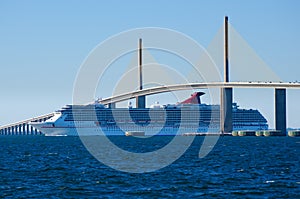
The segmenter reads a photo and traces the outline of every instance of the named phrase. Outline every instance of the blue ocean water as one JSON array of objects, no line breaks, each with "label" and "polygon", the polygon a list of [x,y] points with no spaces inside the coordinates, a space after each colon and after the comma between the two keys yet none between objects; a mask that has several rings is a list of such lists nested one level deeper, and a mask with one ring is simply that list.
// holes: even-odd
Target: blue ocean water
[{"label": "blue ocean water", "polygon": [[[0,141],[0,198],[7,198],[300,198],[300,192],[300,139],[288,137],[221,137],[211,152],[204,158],[198,158],[199,149],[204,137],[197,137],[184,155],[172,164],[155,172],[136,174],[117,171],[99,162],[86,150],[79,137],[55,137],[33,136],[1,136]],[[114,143],[122,148],[134,151],[146,152],[160,148],[167,144],[173,137],[159,136],[146,140],[121,136],[110,138]]]}]

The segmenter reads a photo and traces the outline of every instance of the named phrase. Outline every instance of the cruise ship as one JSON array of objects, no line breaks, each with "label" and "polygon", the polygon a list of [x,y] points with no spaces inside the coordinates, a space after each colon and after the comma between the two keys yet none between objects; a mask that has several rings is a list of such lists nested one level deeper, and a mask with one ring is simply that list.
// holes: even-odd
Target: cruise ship
[{"label": "cruise ship", "polygon": [[[201,103],[200,96],[204,94],[203,92],[196,92],[187,99],[182,102],[175,104],[160,105],[158,102],[148,108],[133,108],[130,103],[127,108],[111,108],[102,104],[97,101],[87,105],[67,105],[56,111],[53,117],[43,122],[33,122],[29,123],[47,136],[68,136],[109,135],[124,135],[129,132],[144,132],[145,136],[162,135],[183,135],[187,133],[212,133],[219,132],[220,114],[220,106]],[[233,130],[264,130],[268,129],[267,121],[264,117],[258,110],[248,109],[240,109],[236,103],[233,103],[232,111],[233,121]]]}]

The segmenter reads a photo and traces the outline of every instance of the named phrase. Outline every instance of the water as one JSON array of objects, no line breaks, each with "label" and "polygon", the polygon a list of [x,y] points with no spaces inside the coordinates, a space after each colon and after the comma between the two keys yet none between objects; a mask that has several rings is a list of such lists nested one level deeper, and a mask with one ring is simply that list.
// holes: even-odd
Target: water
[{"label": "water", "polygon": [[[221,137],[212,152],[204,158],[198,159],[199,148],[204,137],[197,137],[187,152],[171,165],[155,172],[139,174],[127,173],[114,170],[101,163],[88,153],[78,137],[8,136],[1,136],[0,141],[0,198],[120,198],[233,198],[300,198],[300,170],[299,163],[300,139],[287,137]],[[162,136],[150,139],[147,144],[140,145],[146,139],[137,139],[124,137],[112,137],[111,140],[124,149],[129,148],[133,151],[150,151],[161,147],[170,141],[171,137]]]}]

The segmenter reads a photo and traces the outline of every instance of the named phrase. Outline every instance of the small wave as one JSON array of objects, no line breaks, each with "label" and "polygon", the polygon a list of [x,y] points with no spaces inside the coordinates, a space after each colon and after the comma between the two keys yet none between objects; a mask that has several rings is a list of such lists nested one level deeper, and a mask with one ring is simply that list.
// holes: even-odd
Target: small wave
[{"label": "small wave", "polygon": [[270,180],[268,181],[264,182],[268,184],[270,183],[274,183],[276,181],[272,180]]},{"label": "small wave", "polygon": [[58,155],[58,153],[50,153],[52,152],[48,153],[48,155]]}]

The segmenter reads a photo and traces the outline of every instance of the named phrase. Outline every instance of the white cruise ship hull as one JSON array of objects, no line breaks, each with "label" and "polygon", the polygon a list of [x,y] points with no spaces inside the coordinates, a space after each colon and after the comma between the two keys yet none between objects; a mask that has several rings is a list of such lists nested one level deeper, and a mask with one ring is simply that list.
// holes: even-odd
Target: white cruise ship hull
[{"label": "white cruise ship hull", "polygon": [[127,132],[138,131],[144,132],[146,136],[161,135],[180,135],[185,133],[200,132],[217,132],[217,129],[212,128],[210,129],[203,127],[204,128],[190,127],[162,127],[164,128],[156,127],[152,127],[134,128],[130,126],[124,127],[123,125],[122,129],[118,128],[110,127],[88,126],[59,126],[55,127],[47,125],[36,124],[32,123],[31,125],[38,129],[46,136],[101,136],[105,135],[106,136],[123,135]]},{"label": "white cruise ship hull", "polygon": [[[156,127],[148,127],[134,128],[131,126],[124,126],[120,129],[121,128],[107,127],[102,127],[89,125],[85,126],[81,125],[81,126],[52,126],[39,123],[37,124],[32,123],[33,126],[42,132],[46,136],[104,136],[125,135],[126,132],[137,131],[145,132],[145,136],[162,135],[181,135],[187,133],[215,133],[219,131],[218,127],[187,127],[162,127],[164,128]],[[265,128],[259,128],[256,126],[251,125],[247,126],[239,127],[234,127],[233,130],[265,130]]]}]

